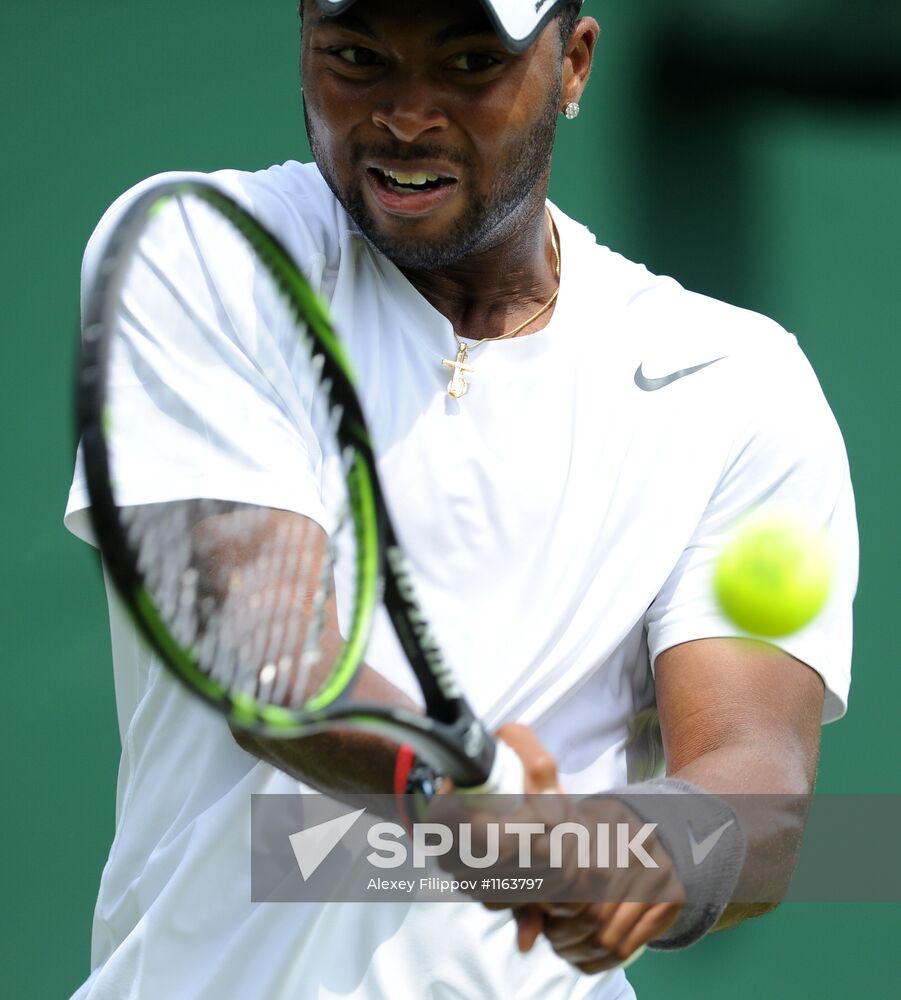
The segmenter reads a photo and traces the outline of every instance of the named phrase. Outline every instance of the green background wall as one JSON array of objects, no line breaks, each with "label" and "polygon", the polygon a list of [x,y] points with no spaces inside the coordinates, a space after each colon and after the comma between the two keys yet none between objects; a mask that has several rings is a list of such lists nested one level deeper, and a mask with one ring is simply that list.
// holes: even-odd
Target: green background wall
[{"label": "green background wall", "polygon": [[[3,727],[3,964],[7,997],[67,997],[88,972],[90,914],[112,830],[118,748],[103,595],[93,558],[61,526],[72,453],[70,404],[80,253],[95,221],[116,194],[147,174],[171,168],[258,167],[306,154],[297,81],[294,1],[185,0],[180,4],[130,0],[0,0],[2,300],[4,578],[0,598],[7,713]],[[900,792],[896,758],[899,694],[898,588],[901,424],[899,412],[901,289],[901,103],[893,89],[885,39],[901,39],[897,1],[795,0],[788,20],[782,3],[715,0],[588,0],[605,30],[581,119],[562,125],[552,194],[609,245],[696,288],[768,313],[796,332],[817,370],[845,433],[858,494],[862,542],[862,578],[857,608],[856,676],[850,715],[825,731],[819,788],[828,792]],[[642,998],[886,995],[897,966],[898,907],[795,904],[681,955],[645,958],[631,976]],[[886,86],[869,78],[883,58]]]}]

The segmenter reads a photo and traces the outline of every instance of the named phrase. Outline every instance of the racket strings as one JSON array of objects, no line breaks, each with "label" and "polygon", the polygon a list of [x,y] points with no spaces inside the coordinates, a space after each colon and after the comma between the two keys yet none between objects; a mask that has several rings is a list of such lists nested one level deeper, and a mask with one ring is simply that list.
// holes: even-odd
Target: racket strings
[{"label": "racket strings", "polygon": [[246,694],[266,703],[299,709],[322,686],[342,649],[334,580],[338,555],[336,545],[315,522],[290,512],[243,508],[220,501],[198,500],[120,508],[120,512],[146,593],[165,627],[205,674],[230,691]]}]

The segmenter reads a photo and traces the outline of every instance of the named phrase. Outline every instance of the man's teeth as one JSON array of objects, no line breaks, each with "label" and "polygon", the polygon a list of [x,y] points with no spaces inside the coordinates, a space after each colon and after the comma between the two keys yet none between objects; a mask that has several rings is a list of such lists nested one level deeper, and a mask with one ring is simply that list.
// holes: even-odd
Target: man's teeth
[{"label": "man's teeth", "polygon": [[380,172],[386,177],[401,185],[413,185],[420,186],[430,182],[435,182],[440,180],[440,175],[425,172],[405,173],[389,170],[381,170]]}]

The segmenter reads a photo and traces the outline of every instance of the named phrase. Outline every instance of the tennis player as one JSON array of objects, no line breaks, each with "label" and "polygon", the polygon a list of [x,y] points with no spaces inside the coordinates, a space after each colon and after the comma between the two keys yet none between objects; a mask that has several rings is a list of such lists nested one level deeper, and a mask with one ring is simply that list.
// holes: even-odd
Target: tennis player
[{"label": "tennis player", "polygon": [[[240,739],[170,678],[111,600],[110,615],[122,751],[115,840],[102,879],[94,920],[92,971],[78,999],[293,1000],[300,998],[629,998],[634,994],[618,964],[642,946],[681,948],[750,914],[731,900],[742,866],[759,860],[767,845],[738,822],[722,795],[731,792],[808,793],[814,784],[821,724],[842,716],[847,701],[857,550],[853,500],[843,439],[796,339],[768,319],[695,294],[619,256],[546,200],[554,135],[579,114],[600,28],[577,3],[547,0],[303,0],[302,90],[314,164],[290,162],[254,173],[223,171],[214,180],[249,206],[281,238],[330,305],[358,373],[387,495],[427,613],[475,708],[523,757],[530,786],[599,794],[613,789],[623,803],[652,787],[676,797],[701,794],[719,840],[700,874],[672,855],[683,904],[488,911],[478,904],[251,904],[247,833],[251,794],[359,784],[390,790],[397,748],[382,748],[367,761],[341,745]],[[195,466],[130,484],[148,502],[202,494],[291,510],[291,469],[300,449],[285,404],[281,362],[262,335],[254,350],[238,351],[225,330],[210,329],[210,365],[195,371],[174,344],[143,359],[171,389],[170,407],[159,413],[159,435],[171,434],[180,408],[240,397],[241,407],[212,406],[208,454]],[[774,645],[746,642],[711,602],[710,563],[734,519],[764,501],[790,506],[827,531],[838,555],[835,583],[827,610],[810,627]],[[77,470],[66,515],[70,529],[88,538],[85,482]],[[402,662],[389,631],[377,626],[368,659],[375,665]],[[112,207],[87,249],[83,279],[90,285],[106,228],[133,191]],[[160,275],[187,297],[177,260],[159,260]],[[157,342],[166,344],[165,318],[142,316]]]}]

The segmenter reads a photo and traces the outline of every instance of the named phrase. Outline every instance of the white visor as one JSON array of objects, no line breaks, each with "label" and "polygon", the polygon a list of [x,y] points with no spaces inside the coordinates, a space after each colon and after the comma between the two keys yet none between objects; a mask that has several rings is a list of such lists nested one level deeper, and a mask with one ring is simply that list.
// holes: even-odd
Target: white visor
[{"label": "white visor", "polygon": [[[491,19],[498,34],[508,50],[515,52],[524,51],[534,42],[544,27],[566,0],[481,0],[483,6]],[[338,14],[352,5],[355,0],[317,0],[318,5],[325,14]]]}]

